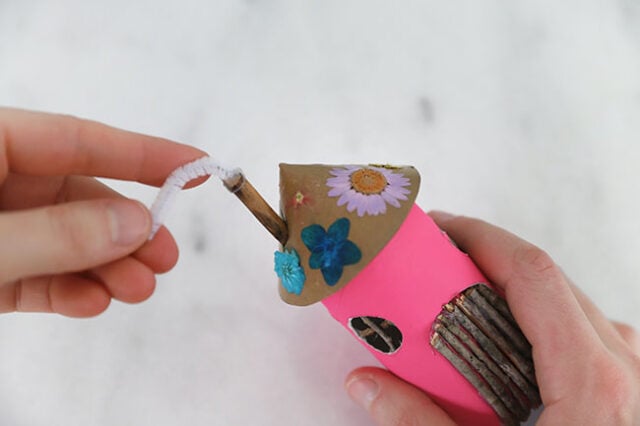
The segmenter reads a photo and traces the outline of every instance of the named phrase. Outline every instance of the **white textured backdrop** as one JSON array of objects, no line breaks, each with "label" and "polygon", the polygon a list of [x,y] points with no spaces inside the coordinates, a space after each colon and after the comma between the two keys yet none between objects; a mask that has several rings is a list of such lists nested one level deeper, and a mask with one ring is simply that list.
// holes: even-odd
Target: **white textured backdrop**
[{"label": "white textured backdrop", "polygon": [[[640,5],[636,0],[423,1],[259,0],[172,1],[0,0],[0,105],[68,113],[197,145],[226,163],[239,166],[272,204],[277,204],[278,162],[376,163],[413,163],[424,176],[419,205],[481,217],[509,229],[545,248],[610,317],[640,326],[640,225],[639,181],[640,145]],[[341,381],[351,368],[374,361],[320,306],[293,309],[279,301],[271,262],[275,244],[238,201],[212,180],[201,187],[181,194],[168,222],[181,247],[181,260],[174,270],[160,278],[156,294],[145,304],[130,306],[114,302],[106,314],[85,321],[45,315],[12,314],[0,317],[0,424],[11,426],[72,425],[367,425],[370,421],[344,394]],[[114,182],[127,195],[151,203],[156,190]]]}]

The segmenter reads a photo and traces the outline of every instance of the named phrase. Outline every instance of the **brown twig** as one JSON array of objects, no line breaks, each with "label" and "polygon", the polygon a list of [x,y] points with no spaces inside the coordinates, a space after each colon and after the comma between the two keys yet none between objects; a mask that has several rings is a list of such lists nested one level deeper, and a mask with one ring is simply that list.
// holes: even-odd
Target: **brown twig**
[{"label": "brown twig", "polygon": [[493,324],[485,317],[480,309],[468,298],[463,293],[456,298],[455,303],[467,317],[471,319],[478,328],[481,329],[486,336],[490,336],[492,340],[496,345],[513,363],[520,371],[532,384],[536,384],[535,376],[532,363],[530,357],[526,357],[512,347],[509,342]]},{"label": "brown twig", "polygon": [[507,304],[506,300],[485,284],[478,284],[472,287],[478,290],[483,297],[489,301],[491,305],[497,309],[504,317],[509,319],[512,323],[517,325],[515,319],[514,319],[510,309]]},{"label": "brown twig", "polygon": [[288,230],[285,222],[269,205],[242,174],[238,174],[228,179],[223,181],[225,186],[228,190],[236,195],[266,229],[284,246],[288,239]]},{"label": "brown twig", "polygon": [[450,347],[446,341],[438,332],[434,332],[431,339],[431,345],[449,361],[474,387],[485,401],[491,406],[498,416],[505,425],[518,425],[519,423],[509,411],[501,400],[482,377],[478,375],[476,371],[466,362]]},{"label": "brown twig", "polygon": [[462,327],[482,349],[500,368],[517,386],[530,402],[530,406],[537,407],[540,403],[539,392],[537,386],[529,382],[516,366],[505,356],[491,339],[486,335],[455,305],[449,304],[444,307],[447,311],[446,315],[456,322],[460,324]]},{"label": "brown twig", "polygon": [[[450,332],[481,362],[478,370],[488,369],[499,381],[501,385],[507,388],[515,402],[507,403],[507,407],[511,409],[511,405],[515,407],[511,410],[518,415],[518,419],[522,421],[528,417],[531,404],[530,400],[521,388],[500,366],[478,343],[474,337],[457,322],[447,314],[442,314],[438,316],[437,321],[445,327]],[[521,384],[527,387],[528,383],[523,377],[518,374]],[[510,369],[517,371],[514,366]],[[532,393],[537,394],[537,389]]]},{"label": "brown twig", "polygon": [[[517,398],[495,374],[488,368],[486,364],[473,354],[456,335],[453,331],[449,329],[441,323],[435,325],[435,332],[441,336],[455,352],[458,356],[462,359],[485,381],[507,409],[509,418],[521,419],[526,415],[526,409],[522,406]],[[453,329],[460,328],[455,324],[449,324]],[[504,415],[500,414],[501,418]]]},{"label": "brown twig", "polygon": [[484,285],[480,284],[470,288],[464,292],[465,296],[475,303],[486,316],[508,339],[511,344],[515,346],[524,357],[529,359],[531,356],[531,346],[522,333],[511,316],[509,317],[513,322],[509,321],[500,310],[493,306],[479,290]]}]

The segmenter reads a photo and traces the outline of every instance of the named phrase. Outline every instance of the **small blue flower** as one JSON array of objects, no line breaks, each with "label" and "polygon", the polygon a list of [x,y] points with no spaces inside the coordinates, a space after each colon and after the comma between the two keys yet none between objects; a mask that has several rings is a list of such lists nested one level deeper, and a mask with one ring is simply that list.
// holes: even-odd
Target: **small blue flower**
[{"label": "small blue flower", "polygon": [[362,256],[360,249],[351,241],[347,239],[350,228],[350,221],[346,218],[337,219],[326,231],[322,226],[316,224],[308,226],[302,230],[301,237],[303,242],[311,252],[309,262],[309,266],[313,269],[320,269],[326,283],[330,286],[336,285],[342,274],[344,266],[350,265],[359,262]]},{"label": "small blue flower", "polygon": [[275,265],[274,269],[278,276],[280,278],[284,288],[290,293],[300,295],[302,291],[306,277],[303,269],[300,265],[300,260],[299,256],[295,250],[291,249],[283,252],[277,251],[275,253]]}]

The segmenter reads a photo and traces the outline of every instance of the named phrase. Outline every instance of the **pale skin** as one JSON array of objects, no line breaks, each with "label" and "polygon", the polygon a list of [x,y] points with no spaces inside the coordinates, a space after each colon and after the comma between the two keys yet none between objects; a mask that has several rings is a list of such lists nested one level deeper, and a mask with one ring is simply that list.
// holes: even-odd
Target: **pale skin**
[{"label": "pale skin", "polygon": [[0,108],[0,256],[0,312],[51,312],[73,317],[89,317],[103,312],[113,299],[135,304],[146,299],[154,292],[156,274],[168,271],[177,263],[178,251],[175,241],[166,228],[162,228],[152,241],[147,241],[151,227],[150,213],[141,203],[128,199],[98,181],[96,177],[112,178],[159,186],[172,170],[206,154],[198,149],[159,138],[123,131],[99,123],[67,116]]},{"label": "pale skin", "polygon": [[[172,268],[177,261],[178,249],[170,233],[163,227],[150,242],[151,216],[142,204],[125,198],[94,178],[106,177],[159,186],[173,169],[207,154],[198,149],[159,138],[128,132],[74,117],[0,108],[0,235],[4,236],[0,242],[0,312],[50,312],[75,317],[89,317],[103,312],[113,299],[135,304],[146,299],[154,292],[156,275]],[[494,284],[503,290],[515,317],[532,345],[537,377],[545,408],[538,425],[640,425],[640,339],[635,330],[627,325],[609,321],[587,297],[574,286],[548,255],[536,247],[503,230],[478,220],[439,213],[430,213],[436,222],[471,256]],[[367,410],[377,425],[454,425],[453,420],[421,391],[381,369],[366,367],[352,371],[345,382],[350,395]]]},{"label": "pale skin", "polygon": [[[632,327],[609,320],[569,279],[544,251],[506,231],[477,219],[453,216],[440,212],[431,212],[431,216],[478,265],[492,282],[502,290],[517,322],[532,345],[535,368],[544,408],[536,425],[581,425],[616,426],[640,424],[640,337]],[[367,410],[376,424],[384,426],[415,425],[443,426],[455,424],[450,417],[421,391],[379,368],[365,367],[351,372],[346,380],[345,386],[350,396]]]}]

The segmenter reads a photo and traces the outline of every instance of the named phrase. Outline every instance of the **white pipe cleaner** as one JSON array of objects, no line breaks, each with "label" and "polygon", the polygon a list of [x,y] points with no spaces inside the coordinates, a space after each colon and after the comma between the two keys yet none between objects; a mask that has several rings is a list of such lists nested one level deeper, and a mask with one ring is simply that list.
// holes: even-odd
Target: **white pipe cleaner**
[{"label": "white pipe cleaner", "polygon": [[155,199],[150,209],[152,217],[152,228],[149,240],[153,238],[163,223],[167,211],[175,197],[189,181],[203,176],[214,175],[224,181],[242,174],[240,168],[226,168],[221,165],[214,159],[207,156],[184,165],[173,171],[166,180]]}]

